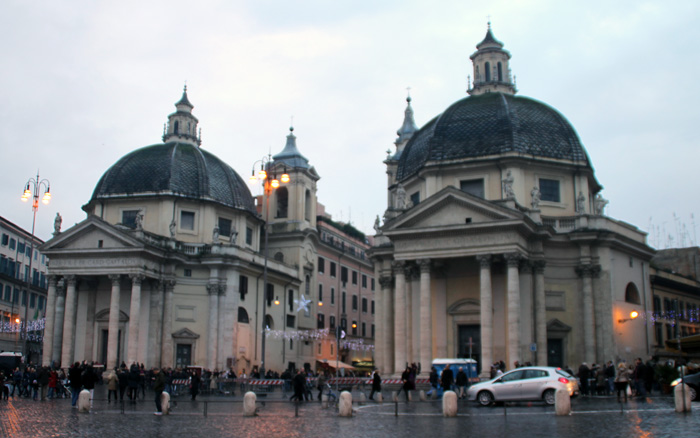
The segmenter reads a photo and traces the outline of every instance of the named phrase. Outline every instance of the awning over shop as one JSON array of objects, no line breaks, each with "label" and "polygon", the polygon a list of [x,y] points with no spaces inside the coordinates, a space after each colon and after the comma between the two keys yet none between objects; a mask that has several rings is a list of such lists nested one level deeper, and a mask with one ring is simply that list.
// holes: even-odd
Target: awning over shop
[{"label": "awning over shop", "polygon": [[326,366],[335,369],[346,369],[353,370],[354,368],[353,366],[340,361],[332,360],[318,360],[317,362],[322,366]]},{"label": "awning over shop", "polygon": [[[693,354],[694,353],[700,353],[700,334],[695,334],[697,335],[688,336],[680,338],[680,348],[683,353]],[[679,349],[679,341],[678,338],[665,341],[666,347],[671,350],[678,351]]]}]

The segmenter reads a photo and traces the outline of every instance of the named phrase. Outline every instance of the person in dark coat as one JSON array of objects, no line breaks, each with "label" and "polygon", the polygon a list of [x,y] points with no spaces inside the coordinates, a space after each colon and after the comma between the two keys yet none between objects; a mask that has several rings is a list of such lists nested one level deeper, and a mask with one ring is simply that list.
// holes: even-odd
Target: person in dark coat
[{"label": "person in dark coat", "polygon": [[441,385],[444,391],[451,390],[452,385],[454,381],[454,376],[453,372],[450,368],[450,366],[448,363],[443,370],[441,377]]},{"label": "person in dark coat", "polygon": [[589,387],[590,369],[585,361],[579,368],[578,376],[580,381],[581,387],[581,394],[588,395],[589,391]]},{"label": "person in dark coat", "polygon": [[120,395],[119,401],[123,401],[126,390],[128,386],[128,374],[126,370],[126,366],[119,368],[117,375],[119,383],[119,397]]},{"label": "person in dark coat", "polygon": [[201,382],[201,378],[200,377],[196,371],[192,371],[190,386],[191,400],[195,401],[196,400],[196,396],[198,395]]},{"label": "person in dark coat", "polygon": [[401,376],[402,386],[397,395],[397,400],[402,390],[404,392],[406,397],[406,401],[409,402],[409,391],[411,388],[411,381],[410,383],[411,375],[411,370],[408,366],[404,371]]},{"label": "person in dark coat", "polygon": [[129,399],[134,402],[138,399],[139,382],[141,377],[139,368],[136,364],[132,364],[129,371],[128,376],[128,391]]},{"label": "person in dark coat", "polygon": [[40,366],[37,372],[37,379],[40,386],[40,398],[43,402],[47,397],[48,389],[50,374],[48,367]]},{"label": "person in dark coat", "polygon": [[306,390],[306,378],[305,374],[303,370],[299,370],[293,379],[293,385],[294,393],[290,400],[290,401],[294,400],[303,401]]},{"label": "person in dark coat", "polygon": [[98,379],[98,377],[92,365],[87,365],[82,374],[82,383],[84,388],[90,392],[90,406],[92,409],[92,403],[95,385]]},{"label": "person in dark coat", "polygon": [[468,381],[467,375],[464,371],[463,367],[459,367],[456,377],[455,383],[457,387],[458,393],[458,398],[463,399],[461,398],[466,398],[466,388]]},{"label": "person in dark coat", "polygon": [[378,370],[375,370],[372,375],[372,389],[370,393],[369,400],[374,400],[373,396],[374,396],[375,392],[377,392],[381,393],[381,378],[378,372]]},{"label": "person in dark coat", "polygon": [[80,391],[82,387],[82,380],[81,376],[82,372],[79,361],[75,363],[69,370],[69,376],[70,385],[72,393],[72,407],[76,407]]},{"label": "person in dark coat", "polygon": [[165,389],[165,382],[166,382],[164,373],[158,368],[154,368],[154,380],[153,387],[155,394],[156,412],[153,414],[158,416],[162,415],[161,395]]}]

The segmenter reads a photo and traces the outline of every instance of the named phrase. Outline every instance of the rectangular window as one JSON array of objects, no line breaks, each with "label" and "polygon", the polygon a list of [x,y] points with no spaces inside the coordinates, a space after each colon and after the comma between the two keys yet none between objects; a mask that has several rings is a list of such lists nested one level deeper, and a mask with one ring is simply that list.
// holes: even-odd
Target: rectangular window
[{"label": "rectangular window", "polygon": [[18,253],[20,254],[24,254],[25,250],[25,243],[23,242],[19,242],[17,248]]},{"label": "rectangular window", "polygon": [[22,291],[22,306],[27,306],[27,291]]},{"label": "rectangular window", "polygon": [[362,337],[366,337],[366,323],[364,322],[362,322],[361,327],[361,335]]},{"label": "rectangular window", "polygon": [[14,250],[16,246],[16,242],[14,238],[10,238],[9,247],[12,250]]},{"label": "rectangular window", "polygon": [[466,180],[460,181],[460,189],[464,192],[468,193],[481,198],[484,198],[484,179],[472,179],[470,180]]},{"label": "rectangular window", "polygon": [[265,298],[267,302],[267,306],[269,307],[272,305],[272,301],[274,297],[274,285],[272,284],[268,284],[267,287],[267,297]]},{"label": "rectangular window", "polygon": [[184,271],[183,273],[185,277],[191,277],[192,275],[192,270],[190,269],[184,269]]},{"label": "rectangular window", "polygon": [[36,301],[37,295],[33,293],[31,294],[30,295],[30,308],[35,308],[36,306]]},{"label": "rectangular window", "polygon": [[410,197],[411,202],[414,206],[419,204],[420,200],[420,193],[418,192],[414,192]]},{"label": "rectangular window", "polygon": [[15,288],[14,287],[13,298],[13,302],[16,304],[20,303],[19,302],[19,289]]},{"label": "rectangular window", "polygon": [[371,314],[374,315],[375,313],[375,302],[373,299],[371,302]]},{"label": "rectangular window", "polygon": [[219,217],[218,221],[219,233],[220,236],[229,237],[231,236],[232,225],[232,221],[229,219]]},{"label": "rectangular window", "polygon": [[325,327],[325,323],[324,314],[320,313],[317,316],[317,329],[324,329]]},{"label": "rectangular window", "polygon": [[373,277],[371,280],[371,290],[374,291],[375,289],[375,280]]},{"label": "rectangular window", "polygon": [[31,245],[28,244],[26,247],[26,255],[31,258],[32,254]]},{"label": "rectangular window", "polygon": [[322,274],[325,272],[325,259],[322,257],[318,257],[318,272]]},{"label": "rectangular window", "polygon": [[252,228],[248,227],[246,227],[246,244],[248,245],[252,245],[253,241],[253,232]]},{"label": "rectangular window", "polygon": [[335,290],[332,286],[331,288],[331,304],[334,305],[335,303]]},{"label": "rectangular window", "polygon": [[319,284],[318,295],[318,301],[321,302],[323,301],[323,285]]},{"label": "rectangular window", "polygon": [[352,309],[353,311],[357,311],[358,309],[358,297],[357,295],[353,295],[352,298]]},{"label": "rectangular window", "polygon": [[373,323],[371,326],[371,337],[374,338],[375,336],[375,326]]},{"label": "rectangular window", "polygon": [[344,285],[345,284],[348,282],[348,268],[346,267],[341,267],[341,281]]},{"label": "rectangular window", "polygon": [[286,326],[289,328],[294,328],[295,326],[295,315],[291,315],[287,314],[286,317]]},{"label": "rectangular window", "polygon": [[346,292],[342,292],[342,298],[341,303],[342,313],[346,313]]},{"label": "rectangular window", "polygon": [[329,319],[329,329],[334,330],[336,326],[336,320],[335,316],[331,315]]},{"label": "rectangular window", "polygon": [[357,285],[358,279],[358,272],[356,271],[352,271],[352,283],[353,285]]},{"label": "rectangular window", "polygon": [[12,301],[12,288],[10,285],[6,285],[5,288],[5,300],[8,301]]},{"label": "rectangular window", "polygon": [[3,233],[2,236],[2,240],[1,242],[2,246],[7,246],[9,242],[9,235]]},{"label": "rectangular window", "polygon": [[366,289],[367,287],[367,276],[363,274],[362,277],[362,287]]},{"label": "rectangular window", "polygon": [[41,310],[45,309],[44,308],[45,299],[43,296],[39,296],[38,299],[38,308]]},{"label": "rectangular window", "polygon": [[655,341],[655,345],[660,346],[664,345],[663,344],[663,324],[659,323],[660,322],[655,322],[654,325]]},{"label": "rectangular window", "polygon": [[330,273],[331,277],[336,277],[336,264],[335,262],[331,262],[330,265]]},{"label": "rectangular window", "polygon": [[122,218],[121,223],[125,226],[131,228],[136,228],[136,216],[138,215],[139,211],[140,210],[125,210],[123,211],[122,212]]},{"label": "rectangular window", "polygon": [[240,300],[244,302],[245,296],[248,292],[248,277],[243,275],[240,275],[239,280],[239,286]]},{"label": "rectangular window", "polygon": [[368,302],[367,298],[362,298],[362,311],[363,313],[367,313],[368,307]]},{"label": "rectangular window", "polygon": [[560,183],[558,180],[554,180],[541,178],[539,180],[539,188],[541,196],[542,201],[556,202],[560,202]]},{"label": "rectangular window", "polygon": [[357,323],[358,322],[354,321],[352,323],[351,329],[352,327],[352,335],[357,335]]},{"label": "rectangular window", "polygon": [[294,309],[294,291],[290,289],[289,291],[288,289],[288,304],[289,310],[291,313]]},{"label": "rectangular window", "polygon": [[181,211],[180,220],[180,228],[183,230],[188,230],[193,231],[195,227],[195,213],[190,211]]}]

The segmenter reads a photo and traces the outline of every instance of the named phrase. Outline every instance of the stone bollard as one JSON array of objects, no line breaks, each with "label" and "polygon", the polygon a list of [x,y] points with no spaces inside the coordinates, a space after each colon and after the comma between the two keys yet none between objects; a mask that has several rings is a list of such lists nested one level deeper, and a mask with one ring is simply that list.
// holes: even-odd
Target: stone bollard
[{"label": "stone bollard", "polygon": [[442,405],[443,411],[443,415],[446,417],[453,417],[457,416],[458,407],[457,400],[457,396],[454,391],[448,390],[443,393]]},{"label": "stone bollard", "polygon": [[437,400],[438,398],[438,390],[437,388],[433,388],[431,391],[431,392],[430,396],[432,400]]},{"label": "stone bollard", "polygon": [[411,402],[413,401],[413,391],[409,390],[408,392],[407,390],[408,397],[408,401]]},{"label": "stone bollard", "polygon": [[419,397],[420,401],[427,401],[427,397],[425,392],[424,390],[420,390],[419,393]]},{"label": "stone bollard", "polygon": [[375,394],[375,399],[379,404],[383,404],[383,396],[381,392],[379,392]]},{"label": "stone bollard", "polygon": [[79,392],[78,406],[79,412],[90,412],[90,392],[85,389]]},{"label": "stone bollard", "polygon": [[366,404],[366,396],[364,392],[360,392],[359,399],[359,404],[362,405]]},{"label": "stone bollard", "polygon": [[351,393],[347,391],[343,391],[340,395],[339,411],[339,415],[343,417],[352,417],[352,397]]},{"label": "stone bollard", "polygon": [[249,390],[244,396],[243,404],[244,412],[244,416],[248,417],[256,415],[256,401],[257,397],[255,393]]},{"label": "stone bollard", "polygon": [[392,400],[393,402],[397,402],[398,400],[398,396],[397,391],[392,391]]},{"label": "stone bollard", "polygon": [[555,397],[555,407],[556,415],[560,416],[571,415],[571,399],[568,390],[563,388],[561,388],[556,390]]},{"label": "stone bollard", "polygon": [[322,408],[324,409],[328,408],[329,402],[329,395],[327,394],[322,394],[321,403],[322,401]]},{"label": "stone bollard", "polygon": [[[691,412],[691,404],[690,389],[687,384],[683,384],[681,383],[674,388],[674,395],[675,411],[680,413],[681,412]],[[683,401],[683,392],[685,389],[685,407]]]},{"label": "stone bollard", "polygon": [[161,395],[161,407],[163,415],[167,415],[169,414],[170,406],[170,395],[169,393],[164,391]]}]

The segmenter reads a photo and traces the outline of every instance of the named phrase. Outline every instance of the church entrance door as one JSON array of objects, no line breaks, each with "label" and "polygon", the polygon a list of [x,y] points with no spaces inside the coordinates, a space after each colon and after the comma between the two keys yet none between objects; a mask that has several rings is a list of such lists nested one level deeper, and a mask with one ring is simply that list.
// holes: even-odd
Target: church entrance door
[{"label": "church entrance door", "polygon": [[476,360],[478,364],[477,366],[478,370],[477,372],[480,372],[482,367],[481,359],[480,325],[476,324],[472,325],[458,325],[458,345],[457,358],[470,358]]},{"label": "church entrance door", "polygon": [[548,351],[547,354],[548,366],[559,367],[564,367],[563,358],[563,339],[548,339],[547,342]]}]

